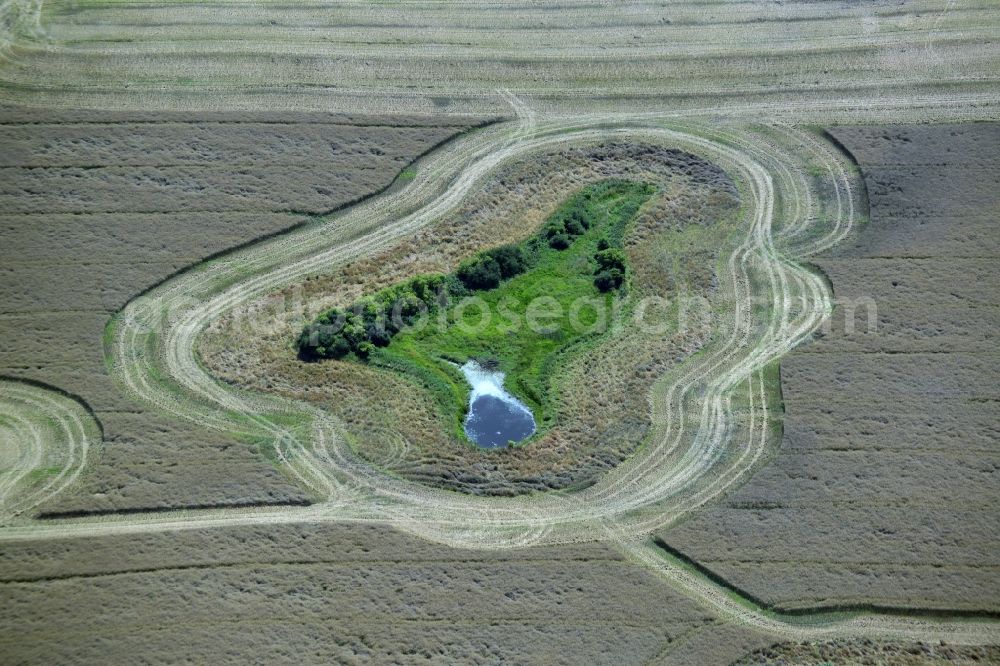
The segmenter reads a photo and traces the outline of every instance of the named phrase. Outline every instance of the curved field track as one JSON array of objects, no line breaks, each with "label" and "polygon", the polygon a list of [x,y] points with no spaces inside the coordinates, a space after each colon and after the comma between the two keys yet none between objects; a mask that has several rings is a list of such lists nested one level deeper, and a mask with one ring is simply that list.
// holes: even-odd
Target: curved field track
[{"label": "curved field track", "polygon": [[[810,133],[780,124],[752,127],[636,118],[617,123],[585,118],[545,118],[522,112],[520,121],[501,124],[468,135],[420,161],[411,185],[360,205],[324,222],[242,250],[173,278],[126,307],[113,326],[109,348],[114,376],[133,398],[172,414],[269,445],[290,474],[312,490],[318,502],[306,508],[227,510],[106,518],[98,522],[67,520],[13,527],[0,533],[0,539],[30,539],[184,529],[209,526],[346,521],[380,522],[456,547],[498,549],[593,540],[600,533],[636,561],[659,572],[670,583],[726,619],[783,638],[802,640],[849,636],[872,636],[981,644],[999,641],[998,624],[990,620],[931,619],[881,613],[785,617],[764,610],[664,556],[648,540],[648,533],[678,520],[745,480],[769,453],[769,399],[764,373],[766,367],[811,334],[832,311],[827,283],[799,262],[849,235],[856,221],[854,177],[844,159]],[[741,231],[723,264],[719,287],[728,306],[715,315],[718,334],[705,350],[679,365],[656,385],[650,397],[656,438],[592,486],[578,492],[504,498],[466,497],[386,476],[356,458],[341,436],[338,422],[322,411],[300,403],[242,392],[211,377],[194,358],[196,339],[214,319],[240,305],[322,270],[371,253],[451,212],[501,166],[535,150],[581,141],[630,139],[680,148],[719,163],[738,181],[745,207]],[[818,186],[826,189],[832,207],[820,208]],[[803,177],[808,164],[819,179]]]},{"label": "curved field track", "polygon": [[[146,407],[257,444],[312,495],[313,505],[151,513],[29,522],[22,514],[75,478],[96,428],[77,404],[44,390],[0,383],[0,399],[11,414],[0,433],[19,442],[1,455],[14,472],[0,479],[0,542],[191,530],[335,522],[387,525],[449,546],[499,550],[603,540],[723,621],[784,640],[808,641],[856,638],[1000,645],[1000,621],[989,615],[881,611],[774,613],[656,547],[649,534],[678,522],[746,481],[774,453],[775,392],[767,374],[777,360],[813,334],[832,312],[831,286],[804,263],[853,234],[859,221],[857,172],[834,148],[805,124],[997,119],[1000,108],[996,6],[991,0],[915,0],[907,3],[741,2],[611,3],[588,0],[557,8],[516,2],[452,5],[445,3],[294,2],[261,6],[226,0],[169,4],[0,0],[0,92],[6,105],[132,110],[155,124],[161,111],[275,109],[381,114],[430,112],[490,117],[513,109],[518,119],[475,130],[418,161],[407,185],[283,235],[242,248],[177,275],[126,305],[106,331],[109,370],[124,393]],[[335,417],[304,403],[239,390],[208,373],[194,352],[200,336],[219,317],[319,273],[377,253],[458,208],[500,169],[534,152],[582,142],[633,140],[687,151],[722,166],[737,183],[744,206],[736,233],[716,268],[720,306],[714,309],[710,344],[659,379],[648,396],[654,435],[647,445],[584,490],[507,498],[467,497],[392,477],[357,459]]]},{"label": "curved field track", "polygon": [[[251,302],[217,319],[197,342],[198,357],[213,375],[245,390],[309,401],[340,419],[352,448],[359,456],[391,474],[440,488],[471,494],[501,496],[586,486],[640,447],[650,427],[648,396],[650,385],[679,359],[695,353],[712,335],[707,311],[716,291],[713,287],[716,264],[732,249],[740,202],[734,182],[718,166],[685,152],[631,140],[566,146],[532,153],[496,173],[462,204],[461,208],[371,256],[330,269],[301,283]],[[568,355],[551,389],[563,397],[552,406],[557,426],[527,446],[484,452],[449,434],[436,409],[428,407],[423,389],[397,373],[358,363],[302,363],[288,344],[301,330],[302,312],[317,312],[417,274],[451,270],[465,255],[497,244],[519,240],[537,231],[541,217],[565,194],[607,177],[652,182],[659,191],[642,210],[626,237],[634,268],[627,298],[607,335]],[[676,312],[660,305],[665,293],[682,295]],[[639,309],[651,301],[655,316]],[[641,317],[648,326],[628,323]],[[603,378],[599,384],[587,380],[595,375]]]},{"label": "curved field track", "polygon": [[[291,470],[324,499],[323,505],[341,516],[387,520],[417,533],[458,545],[500,547],[585,538],[596,521],[630,525],[631,530],[641,534],[676,519],[725,490],[753,467],[766,446],[767,412],[760,371],[818,325],[831,307],[821,279],[779,255],[768,232],[775,212],[772,178],[748,153],[735,146],[709,140],[693,132],[640,124],[611,128],[559,122],[531,127],[514,124],[483,132],[434,157],[417,170],[421,175],[390,208],[383,202],[360,207],[339,219],[335,229],[315,228],[241,254],[237,271],[261,268],[254,276],[233,283],[235,260],[207,267],[167,284],[125,310],[115,332],[113,364],[121,381],[134,396],[187,418],[259,438],[269,437]],[[311,409],[309,430],[281,425],[269,415],[302,413],[301,407],[255,395],[244,395],[220,384],[199,367],[192,352],[195,339],[212,319],[246,300],[280,288],[319,269],[375,251],[397,236],[426,225],[458,204],[498,166],[536,148],[602,137],[633,137],[685,148],[718,160],[737,174],[751,203],[745,223],[747,237],[733,248],[722,282],[733,307],[717,323],[726,336],[656,387],[653,420],[659,432],[653,443],[588,489],[569,495],[511,499],[463,498],[385,476],[356,460],[340,434],[338,424],[326,414]],[[739,424],[726,415],[733,391],[749,387],[748,408]],[[144,323],[155,321],[163,307],[172,312],[167,327],[152,330]],[[850,229],[854,211],[846,209],[844,222],[825,242],[832,242]],[[744,428],[751,445],[736,447],[732,432]],[[431,203],[419,207],[406,200],[426,195]],[[415,212],[399,220],[397,211],[416,208]],[[435,191],[440,182],[451,183],[442,193]],[[192,294],[205,294],[206,299],[192,303]],[[170,376],[173,386],[153,380]],[[834,187],[849,187],[840,178]]]},{"label": "curved field track", "polygon": [[90,450],[101,442],[100,430],[93,416],[78,402],[55,391],[32,384],[14,380],[0,379],[0,525],[9,524],[60,492],[75,481],[87,463]]}]

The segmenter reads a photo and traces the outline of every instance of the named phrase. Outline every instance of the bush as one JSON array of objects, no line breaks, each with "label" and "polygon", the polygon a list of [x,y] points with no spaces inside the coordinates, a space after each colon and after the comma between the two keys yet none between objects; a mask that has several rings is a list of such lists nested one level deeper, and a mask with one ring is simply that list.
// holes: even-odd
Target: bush
[{"label": "bush", "polygon": [[[392,337],[404,326],[413,322],[423,313],[428,311],[451,293],[466,290],[454,276],[440,275],[427,275],[416,277],[393,287],[387,288],[354,303],[348,311],[334,308],[318,316],[315,321],[304,328],[297,341],[298,350],[302,359],[341,358],[354,351],[360,358],[367,358],[376,348],[389,346]],[[501,254],[510,266],[516,266],[518,258],[524,258],[516,253],[505,252]],[[499,267],[493,259],[487,257],[486,269],[499,273]],[[478,266],[475,270],[482,271],[484,267]]]},{"label": "bush", "polygon": [[379,326],[377,323],[366,325],[366,337],[375,347],[384,347],[389,345],[391,338],[389,331],[385,327]]},{"label": "bush", "polygon": [[326,357],[331,358],[341,358],[347,355],[352,350],[346,339],[340,336],[333,340],[332,344],[326,348]]},{"label": "bush", "polygon": [[554,235],[549,238],[549,246],[557,250],[563,250],[569,247],[571,243],[569,236],[564,233],[560,233]]},{"label": "bush", "polygon": [[595,286],[602,292],[608,292],[618,288],[624,283],[624,273],[620,270],[616,268],[604,270],[597,273],[594,282]]},{"label": "bush", "polygon": [[565,224],[561,221],[549,221],[542,231],[544,237],[548,240],[557,235],[564,234],[566,233]]},{"label": "bush", "polygon": [[[546,245],[556,250],[568,249],[575,238],[584,234],[592,226],[587,214],[589,202],[600,194],[588,191],[583,196],[551,218],[540,231],[522,243],[506,245],[481,252],[461,263],[455,272],[447,275],[422,275],[380,291],[354,303],[349,310],[334,308],[320,315],[315,321],[304,328],[298,339],[299,354],[304,358],[341,358],[353,352],[360,358],[365,359],[378,348],[389,345],[393,336],[425,313],[447,304],[449,297],[460,297],[474,291],[494,289],[503,281],[526,272]],[[626,274],[626,254],[620,249],[613,248],[606,237],[597,242],[598,251],[594,256],[599,268],[595,270],[594,284],[603,292],[618,288],[624,283]]]},{"label": "bush", "polygon": [[499,285],[502,276],[499,264],[491,256],[480,256],[462,263],[459,267],[456,274],[458,278],[465,287],[471,290],[482,290],[495,288]]},{"label": "bush", "polygon": [[615,248],[609,248],[596,252],[595,258],[599,266],[599,271],[614,269],[624,272],[626,265],[626,256],[623,250]]},{"label": "bush", "polygon": [[602,292],[607,292],[621,287],[624,282],[627,258],[623,250],[609,247],[607,242],[603,240],[598,244],[599,250],[593,256],[599,265],[595,273],[594,285]]},{"label": "bush", "polygon": [[522,249],[515,245],[506,245],[489,251],[486,254],[495,261],[499,268],[502,279],[507,279],[525,272],[529,267],[529,262],[527,257]]},{"label": "bush", "polygon": [[414,295],[401,298],[393,303],[393,309],[390,315],[390,324],[393,329],[398,329],[397,324],[407,325],[413,323],[421,314],[429,309],[429,305]]},{"label": "bush", "polygon": [[433,275],[435,276],[417,276],[410,281],[408,286],[416,298],[429,305],[433,302],[439,292],[445,288],[445,280],[444,276]]},{"label": "bush", "polygon": [[580,219],[574,218],[570,218],[564,225],[567,232],[571,235],[575,236],[582,235],[586,230],[586,228]]}]

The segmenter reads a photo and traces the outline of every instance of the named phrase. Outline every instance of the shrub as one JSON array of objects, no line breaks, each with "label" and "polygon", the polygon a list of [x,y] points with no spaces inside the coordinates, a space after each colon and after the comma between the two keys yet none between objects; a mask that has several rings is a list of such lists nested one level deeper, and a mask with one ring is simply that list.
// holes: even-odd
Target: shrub
[{"label": "shrub", "polygon": [[367,331],[363,325],[356,317],[350,316],[343,330],[342,335],[352,349],[356,350],[361,343],[367,340]]},{"label": "shrub", "polygon": [[549,246],[557,250],[563,250],[569,247],[571,243],[569,236],[564,233],[559,233],[549,237]]},{"label": "shrub", "polygon": [[501,278],[507,279],[525,272],[529,266],[529,262],[527,256],[521,248],[515,245],[506,245],[491,250],[486,254],[496,262],[500,270]]},{"label": "shrub", "polygon": [[556,235],[565,234],[566,230],[565,225],[562,221],[549,221],[542,231],[543,234],[546,239],[550,239]]},{"label": "shrub", "polygon": [[372,324],[366,325],[366,334],[367,340],[377,347],[383,347],[388,346],[391,340],[390,334],[386,328],[381,326],[380,327],[377,322]]},{"label": "shrub", "polygon": [[[502,281],[527,272],[546,244],[557,251],[567,249],[576,237],[584,234],[591,225],[588,215],[588,204],[601,194],[587,191],[582,197],[549,220],[541,230],[522,243],[506,245],[481,252],[461,263],[455,272],[447,275],[423,275],[384,289],[353,304],[349,310],[335,308],[321,314],[315,321],[304,328],[298,339],[298,348],[302,358],[341,358],[353,352],[364,360],[379,347],[386,347],[402,328],[433,309],[446,306],[450,297],[463,296],[473,291],[495,289]],[[613,247],[607,238],[601,238],[597,244],[594,284],[603,292],[618,288],[624,283],[626,275],[626,256],[623,250]]]},{"label": "shrub", "polygon": [[437,293],[442,287],[443,280],[439,280],[440,276],[417,276],[410,281],[409,286],[416,298],[426,303],[430,303],[435,297]]},{"label": "shrub", "polygon": [[[627,258],[623,250],[616,248],[607,247],[601,248],[602,243],[598,243],[599,250],[593,255],[599,266],[595,272],[594,285],[602,292],[607,292],[621,287],[624,282]],[[609,245],[605,240],[604,245]]]},{"label": "shrub", "polygon": [[470,290],[477,290],[492,289],[499,285],[502,276],[499,264],[491,256],[479,256],[461,264],[458,269],[456,275],[463,285]]},{"label": "shrub", "polygon": [[579,218],[569,218],[564,225],[566,230],[569,234],[574,236],[581,235],[586,231],[586,228]]},{"label": "shrub", "polygon": [[398,328],[397,324],[407,325],[412,323],[430,306],[414,295],[398,299],[393,304],[393,310],[390,317],[390,321],[393,329]]},{"label": "shrub", "polygon": [[626,257],[623,250],[615,248],[602,249],[595,254],[595,258],[599,266],[599,271],[614,269],[624,272],[626,265]]},{"label": "shrub", "polygon": [[326,357],[331,358],[341,358],[347,355],[351,351],[351,347],[345,338],[340,335],[333,340],[332,345],[326,348]]},{"label": "shrub", "polygon": [[620,270],[616,268],[612,268],[598,272],[594,280],[595,286],[602,292],[607,292],[620,287],[624,282],[624,273]]}]

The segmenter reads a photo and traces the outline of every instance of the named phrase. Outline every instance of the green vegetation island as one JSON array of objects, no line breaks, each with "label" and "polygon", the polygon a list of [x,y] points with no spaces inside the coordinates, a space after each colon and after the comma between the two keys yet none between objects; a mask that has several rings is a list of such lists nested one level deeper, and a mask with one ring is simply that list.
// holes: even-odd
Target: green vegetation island
[{"label": "green vegetation island", "polygon": [[300,359],[311,361],[334,358],[370,363],[416,376],[460,426],[470,389],[457,367],[472,358],[486,368],[502,370],[510,380],[510,390],[540,416],[541,430],[553,420],[551,381],[559,366],[559,359],[609,329],[609,317],[621,308],[614,302],[627,294],[629,269],[622,243],[627,225],[656,189],[650,184],[610,178],[590,185],[568,198],[533,235],[521,242],[484,250],[463,261],[453,273],[417,276],[374,293],[345,308],[335,308],[323,313],[302,330],[297,343]]}]

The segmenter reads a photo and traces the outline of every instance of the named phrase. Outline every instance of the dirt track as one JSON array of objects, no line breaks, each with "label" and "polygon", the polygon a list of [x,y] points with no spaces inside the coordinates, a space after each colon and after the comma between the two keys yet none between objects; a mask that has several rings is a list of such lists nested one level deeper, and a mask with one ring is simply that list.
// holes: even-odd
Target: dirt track
[{"label": "dirt track", "polygon": [[22,514],[28,514],[32,509],[63,490],[75,481],[87,464],[91,448],[99,445],[101,437],[97,423],[82,404],[47,387],[15,380],[3,379],[0,383],[0,450],[0,525],[6,524]]}]

